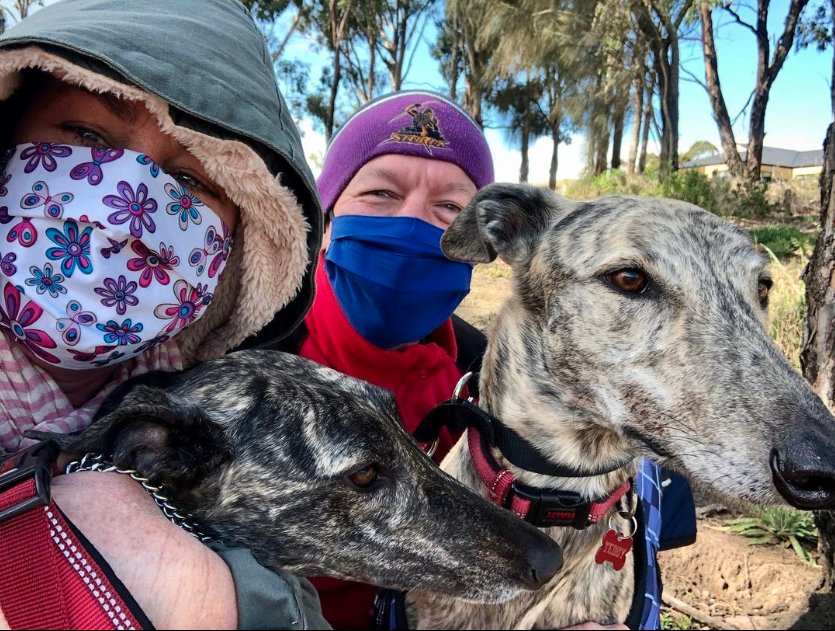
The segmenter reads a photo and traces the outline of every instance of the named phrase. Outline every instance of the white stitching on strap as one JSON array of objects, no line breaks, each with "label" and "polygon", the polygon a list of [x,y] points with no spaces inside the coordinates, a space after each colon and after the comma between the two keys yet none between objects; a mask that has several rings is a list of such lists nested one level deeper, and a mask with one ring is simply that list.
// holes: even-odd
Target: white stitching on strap
[{"label": "white stitching on strap", "polygon": [[491,487],[490,492],[491,498],[496,499],[496,488],[501,481],[505,475],[510,473],[510,471],[504,468],[499,474],[494,481]]},{"label": "white stitching on strap", "polygon": [[77,573],[108,615],[116,629],[123,630],[136,631],[134,627],[110,592],[104,586],[102,581],[81,552],[78,545],[69,537],[47,506],[44,509],[52,525],[50,532],[53,540],[69,563]]}]

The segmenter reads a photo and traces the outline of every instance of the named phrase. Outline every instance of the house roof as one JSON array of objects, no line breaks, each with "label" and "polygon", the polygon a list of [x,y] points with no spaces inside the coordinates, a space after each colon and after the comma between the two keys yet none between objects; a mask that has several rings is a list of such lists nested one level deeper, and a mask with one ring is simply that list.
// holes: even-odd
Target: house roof
[{"label": "house roof", "polygon": [[[770,147],[763,147],[762,165],[790,168],[795,168],[815,166],[822,166],[824,161],[823,149],[807,151],[796,151]],[[725,160],[721,153],[684,163],[682,167],[689,168],[724,164]],[[742,150],[739,154],[744,161],[747,157],[747,151]]]}]

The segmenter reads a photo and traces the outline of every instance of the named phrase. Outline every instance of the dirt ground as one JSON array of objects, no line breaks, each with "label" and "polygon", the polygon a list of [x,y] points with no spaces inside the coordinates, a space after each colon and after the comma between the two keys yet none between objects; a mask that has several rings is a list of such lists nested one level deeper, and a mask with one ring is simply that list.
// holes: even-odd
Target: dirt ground
[{"label": "dirt ground", "polygon": [[801,561],[792,551],[770,546],[751,546],[741,537],[717,530],[721,523],[717,520],[700,520],[697,542],[692,546],[659,554],[659,564],[662,570],[665,596],[672,596],[706,615],[705,623],[715,620],[720,624],[700,624],[694,619],[694,628],[776,629],[832,629],[835,625],[835,594],[816,593],[820,578],[820,569]]},{"label": "dirt ground", "polygon": [[[820,579],[820,569],[799,560],[792,551],[770,546],[749,546],[746,539],[718,530],[723,522],[718,518],[700,519],[698,541],[694,546],[662,553],[659,560],[662,571],[666,596],[670,596],[691,607],[700,615],[690,615],[694,629],[835,629],[835,594],[816,592]],[[458,309],[459,315],[483,330],[490,326],[498,310],[510,292],[510,270],[504,263],[477,266],[474,273],[471,293]],[[674,610],[673,619],[682,619]]]}]

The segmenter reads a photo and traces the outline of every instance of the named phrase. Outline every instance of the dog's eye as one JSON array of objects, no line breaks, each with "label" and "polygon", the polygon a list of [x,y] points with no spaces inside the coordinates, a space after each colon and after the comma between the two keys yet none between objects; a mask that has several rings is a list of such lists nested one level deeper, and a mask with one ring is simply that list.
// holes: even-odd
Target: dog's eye
[{"label": "dog's eye", "polygon": [[767,303],[769,292],[773,284],[773,280],[766,278],[761,278],[758,283],[758,297],[761,304],[764,305]]},{"label": "dog's eye", "polygon": [[370,464],[348,475],[348,479],[350,483],[359,489],[369,489],[379,478],[379,470],[377,466],[373,464]]},{"label": "dog's eye", "polygon": [[639,294],[646,290],[649,284],[648,276],[642,271],[638,269],[623,269],[608,274],[606,278],[613,286],[625,292]]}]

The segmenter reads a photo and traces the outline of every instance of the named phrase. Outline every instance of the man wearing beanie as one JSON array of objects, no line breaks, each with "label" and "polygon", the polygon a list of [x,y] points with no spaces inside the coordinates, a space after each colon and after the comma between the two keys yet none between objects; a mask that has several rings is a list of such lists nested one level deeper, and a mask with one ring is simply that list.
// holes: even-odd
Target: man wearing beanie
[{"label": "man wearing beanie", "polygon": [[[317,297],[304,323],[281,348],[394,392],[401,418],[411,433],[429,410],[448,397],[470,364],[482,354],[486,344],[483,334],[452,314],[469,291],[473,266],[448,260],[440,250],[440,239],[444,231],[480,188],[494,181],[492,156],[480,127],[459,106],[442,96],[426,91],[405,91],[381,97],[367,104],[344,123],[332,139],[317,183],[328,223],[325,243],[326,253],[316,272]],[[375,587],[327,579],[315,579],[326,619],[337,629],[372,629]],[[439,462],[455,442],[445,429],[437,454]]]},{"label": "man wearing beanie", "polygon": [[[280,347],[393,392],[405,427],[412,433],[432,407],[449,398],[463,373],[485,352],[486,337],[453,313],[469,291],[473,266],[448,260],[440,249],[440,237],[479,189],[494,181],[492,158],[481,128],[456,104],[441,96],[427,91],[403,91],[372,100],[347,120],[331,140],[317,184],[326,218],[325,253],[316,272],[316,298],[303,324]],[[325,618],[336,629],[373,629],[376,587],[318,577],[312,580],[319,593]],[[649,597],[635,609],[643,628],[658,627],[658,575],[655,562],[657,535],[636,592]],[[645,463],[638,494],[660,522],[660,482],[656,465]],[[436,454],[439,463],[456,441],[444,430]]]}]

